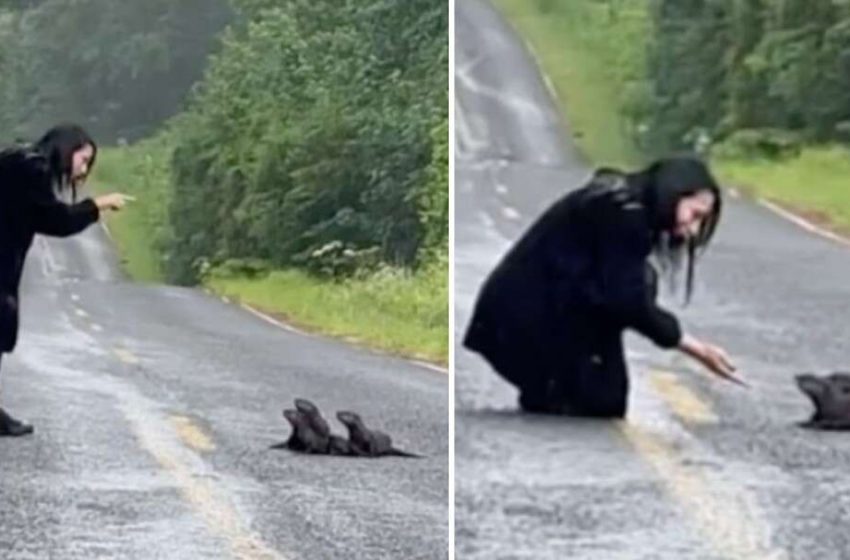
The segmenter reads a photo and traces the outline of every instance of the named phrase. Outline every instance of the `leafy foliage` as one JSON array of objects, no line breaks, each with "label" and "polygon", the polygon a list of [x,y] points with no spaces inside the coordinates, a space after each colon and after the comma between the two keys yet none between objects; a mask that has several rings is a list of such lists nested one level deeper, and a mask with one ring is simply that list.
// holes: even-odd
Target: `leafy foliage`
[{"label": "leafy foliage", "polygon": [[286,2],[261,0],[154,0],[128,3],[109,0],[43,0],[39,2],[2,2],[0,15],[0,141],[34,137],[59,121],[79,121],[103,142],[159,136],[157,154],[167,144],[168,223],[157,228],[156,248],[168,281],[195,283],[203,272],[225,263],[262,262],[273,267],[296,266],[324,276],[347,276],[379,268],[383,264],[407,267],[425,265],[448,251],[448,3],[444,0],[293,0]]},{"label": "leafy foliage", "polygon": [[830,0],[653,0],[651,13],[655,32],[650,44],[651,60],[648,74],[652,103],[643,116],[648,124],[652,140],[649,144],[659,151],[691,145],[701,133],[714,140],[723,139],[739,130],[749,131],[742,137],[749,145],[753,131],[764,131],[761,135],[771,146],[779,130],[786,130],[808,141],[846,140],[847,123],[850,118],[850,3]]},{"label": "leafy foliage", "polygon": [[8,1],[0,3],[0,125],[0,139],[32,138],[58,122],[75,121],[85,125],[101,140],[111,141],[121,137],[132,140],[150,133],[166,118],[178,112],[189,88],[200,77],[216,36],[232,17],[232,10],[226,0],[147,0],[143,2],[117,2],[113,0],[70,0]]},{"label": "leafy foliage", "polygon": [[177,282],[195,282],[199,259],[215,264],[234,258],[259,258],[277,267],[293,265],[343,275],[359,267],[347,265],[349,256],[370,264],[376,254],[380,261],[404,266],[416,264],[425,247],[445,246],[448,228],[447,140],[447,6],[445,0],[371,1],[294,0],[286,3],[242,0],[236,3],[241,22],[225,32],[222,49],[213,59],[182,120],[173,159],[175,189],[172,210],[173,234],[168,244],[167,274]]}]

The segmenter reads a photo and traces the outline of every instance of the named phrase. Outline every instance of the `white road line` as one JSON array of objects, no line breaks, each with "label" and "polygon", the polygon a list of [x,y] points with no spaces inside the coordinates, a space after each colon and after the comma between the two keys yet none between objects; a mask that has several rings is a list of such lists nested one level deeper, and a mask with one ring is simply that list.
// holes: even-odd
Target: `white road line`
[{"label": "white road line", "polygon": [[847,247],[850,247],[850,240],[840,236],[834,233],[819,227],[801,217],[796,215],[765,199],[758,199],[759,204],[800,227],[812,233],[833,241]]},{"label": "white road line", "polygon": [[101,227],[106,234],[109,239],[113,241],[113,238],[111,232],[108,227],[104,221],[100,222]]},{"label": "white road line", "polygon": [[511,207],[507,206],[502,208],[502,212],[504,216],[508,219],[515,221],[519,220],[521,217],[518,211]]},{"label": "white road line", "polygon": [[43,237],[39,237],[39,241],[41,248],[43,257],[42,262],[42,266],[45,276],[51,276],[58,268],[48,243]]},{"label": "white road line", "polygon": [[479,211],[479,215],[486,228],[492,229],[496,227],[495,221],[484,211]]},{"label": "white road line", "polygon": [[409,363],[440,373],[447,374],[450,372],[447,368],[443,368],[429,363],[416,360],[409,360],[408,359]]},{"label": "white road line", "polygon": [[139,363],[139,359],[131,352],[123,348],[114,348],[113,353],[123,362],[134,365]]},{"label": "white road line", "polygon": [[[480,96],[489,98],[494,100],[513,109],[522,115],[523,119],[530,120],[536,120],[544,123],[549,122],[547,115],[534,101],[520,95],[510,93],[482,84],[467,74],[457,72],[455,78],[467,89]],[[457,103],[455,110],[457,112]]]},{"label": "white road line", "polygon": [[537,68],[539,74],[543,77],[545,85],[553,102],[557,102],[558,98],[557,92],[551,79],[548,74],[544,72],[540,58],[536,50],[528,39],[526,37],[525,42],[526,46]]},{"label": "white road line", "polygon": [[288,331],[291,332],[306,336],[313,336],[311,334],[296,328],[292,326],[277,320],[263,313],[247,304],[242,303],[241,307],[254,315],[271,324]]},{"label": "white road line", "polygon": [[548,74],[543,74],[545,84],[553,100],[557,100],[558,98],[556,90],[552,81]]},{"label": "white road line", "polygon": [[456,155],[462,157],[470,152],[481,151],[487,147],[487,141],[480,138],[486,137],[486,132],[476,136],[466,117],[466,113],[461,104],[457,100],[454,104],[455,108],[455,131],[458,141],[458,145],[456,149]]},{"label": "white road line", "polygon": [[471,72],[475,67],[488,58],[489,53],[483,52],[477,55],[470,60],[460,65],[456,66],[456,72],[462,72],[466,74]]},{"label": "white road line", "polygon": [[[254,308],[249,305],[242,303],[241,307],[252,314],[265,321],[280,328],[303,336],[314,337],[314,335],[277,320]],[[448,374],[448,370],[435,365],[417,360],[412,360],[408,359],[406,361],[410,364],[441,373]],[[368,349],[374,353],[380,355],[387,355],[379,350],[374,350]]]}]

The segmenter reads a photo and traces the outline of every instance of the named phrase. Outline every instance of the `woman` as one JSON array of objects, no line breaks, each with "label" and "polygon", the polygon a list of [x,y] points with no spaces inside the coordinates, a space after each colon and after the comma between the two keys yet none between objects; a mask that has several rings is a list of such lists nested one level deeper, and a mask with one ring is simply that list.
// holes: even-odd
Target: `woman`
[{"label": "woman", "polygon": [[[36,233],[64,237],[80,232],[99,219],[102,210],[119,210],[129,198],[121,194],[111,194],[76,202],[76,190],[84,182],[94,165],[97,151],[96,144],[83,129],[74,125],[63,125],[50,130],[35,145],[18,147],[0,152],[0,356],[15,349],[18,331],[19,288],[25,257]],[[0,408],[0,436],[18,436],[32,433],[33,427],[13,418],[4,410]],[[65,204],[55,195],[70,190],[74,204]]]},{"label": "woman", "polygon": [[732,364],[723,350],[682,333],[677,317],[656,305],[657,276],[648,259],[654,255],[661,262],[676,268],[683,258],[687,261],[686,295],[690,298],[697,250],[707,247],[721,215],[721,192],[706,166],[695,158],[679,157],[661,160],[640,172],[628,174],[606,169],[598,171],[588,185],[561,198],[530,228],[490,275],[480,293],[464,343],[466,347],[481,354],[501,376],[520,389],[520,406],[524,411],[604,417],[624,417],[627,406],[628,379],[622,339],[625,328],[637,330],[662,348],[677,348],[700,361],[715,374],[735,381]]}]

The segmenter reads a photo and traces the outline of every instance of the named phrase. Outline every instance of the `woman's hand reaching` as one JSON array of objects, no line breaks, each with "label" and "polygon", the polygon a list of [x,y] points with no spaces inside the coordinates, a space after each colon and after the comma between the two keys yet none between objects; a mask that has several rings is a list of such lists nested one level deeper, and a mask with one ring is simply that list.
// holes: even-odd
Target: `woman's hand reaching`
[{"label": "woman's hand reaching", "polygon": [[119,193],[111,193],[93,198],[99,210],[112,210],[117,211],[123,208],[127,201],[135,201],[135,197]]},{"label": "woman's hand reaching", "polygon": [[736,368],[728,355],[722,348],[696,339],[688,335],[684,335],[680,344],[679,349],[699,362],[716,375],[727,380],[744,386],[748,386],[744,381],[734,375]]}]

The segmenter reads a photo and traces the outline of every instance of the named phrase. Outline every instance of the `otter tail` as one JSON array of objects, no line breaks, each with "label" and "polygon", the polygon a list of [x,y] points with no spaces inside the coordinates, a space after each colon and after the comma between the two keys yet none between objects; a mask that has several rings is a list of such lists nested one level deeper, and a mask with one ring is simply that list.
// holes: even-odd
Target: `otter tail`
[{"label": "otter tail", "polygon": [[396,448],[391,448],[385,455],[389,456],[393,456],[411,458],[424,458],[424,456],[422,455],[410,453]]}]

